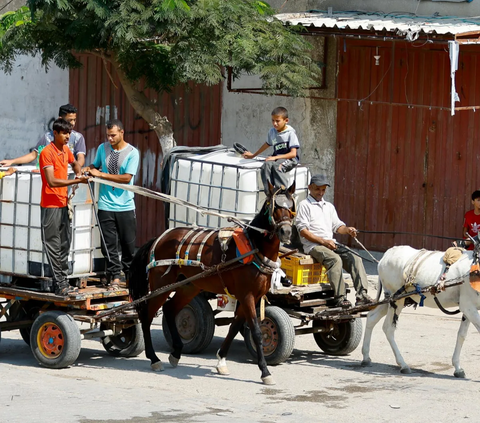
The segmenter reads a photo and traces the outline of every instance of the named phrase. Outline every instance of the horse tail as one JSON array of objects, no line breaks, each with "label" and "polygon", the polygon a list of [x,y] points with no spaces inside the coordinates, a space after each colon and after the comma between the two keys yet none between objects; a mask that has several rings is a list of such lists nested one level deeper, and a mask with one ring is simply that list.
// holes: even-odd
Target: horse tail
[{"label": "horse tail", "polygon": [[148,294],[148,274],[146,270],[146,267],[149,262],[149,256],[150,250],[156,239],[156,237],[142,246],[137,252],[134,257],[130,268],[129,277],[129,289],[132,300],[135,300]]}]

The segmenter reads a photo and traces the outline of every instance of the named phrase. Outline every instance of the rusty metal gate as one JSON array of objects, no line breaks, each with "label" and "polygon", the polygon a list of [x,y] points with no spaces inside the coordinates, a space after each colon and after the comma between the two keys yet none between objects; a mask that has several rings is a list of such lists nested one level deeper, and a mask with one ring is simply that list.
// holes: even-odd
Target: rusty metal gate
[{"label": "rusty metal gate", "polygon": [[[480,153],[480,122],[474,110],[457,112],[455,116],[450,116],[450,62],[446,44],[429,44],[417,45],[403,41],[391,42],[356,40],[342,40],[338,45],[339,70],[338,77],[338,104],[335,200],[340,215],[349,224],[368,231],[391,231],[461,237],[464,212],[471,208],[470,194],[480,187],[480,173],[477,166]],[[460,49],[459,66],[456,77],[456,85],[460,98],[459,106],[480,104],[480,85],[477,81],[480,47],[463,45]],[[414,235],[390,235],[364,235],[365,243],[370,249],[384,250],[394,245],[404,244],[432,249],[444,249],[451,245],[449,241]],[[381,56],[377,66],[374,56]]]}]

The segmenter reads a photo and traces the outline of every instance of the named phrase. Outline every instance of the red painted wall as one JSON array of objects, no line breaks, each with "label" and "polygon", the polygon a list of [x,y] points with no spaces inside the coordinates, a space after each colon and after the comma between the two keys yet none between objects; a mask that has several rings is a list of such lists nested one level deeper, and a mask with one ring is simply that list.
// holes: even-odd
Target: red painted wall
[{"label": "red painted wall", "polygon": [[[106,114],[113,118],[113,109],[117,109],[117,116],[125,125],[125,140],[140,150],[140,167],[135,184],[159,191],[160,187],[160,146],[158,138],[148,125],[134,110],[129,103],[114,71],[107,63],[106,67],[100,59],[91,55],[79,55],[80,59],[83,64],[82,68],[70,71],[70,102],[78,108],[78,117],[76,129],[84,135],[87,143],[87,160],[93,160],[93,152],[104,140]],[[192,146],[207,146],[216,145],[221,142],[221,109],[222,85],[210,87],[189,84],[189,87],[181,86],[177,87],[170,93],[159,94],[146,89],[146,94],[158,104],[158,110],[162,115],[166,115],[172,124],[177,145]],[[164,215],[163,204],[157,200],[136,196],[137,216],[137,247],[164,230]]]},{"label": "red painted wall", "polygon": [[[390,231],[461,237],[464,212],[471,208],[470,196],[473,191],[480,188],[480,172],[478,168],[480,152],[480,120],[475,111],[459,111],[452,117],[450,113],[450,63],[447,44],[414,43],[355,40],[341,41],[338,45],[339,68],[338,81],[338,105],[335,200],[340,215],[349,224],[368,231]],[[475,46],[460,46],[459,70],[456,75],[456,88],[461,100],[457,107],[480,105],[479,58],[480,48]],[[365,235],[361,237],[370,249],[384,250],[394,245],[408,244],[417,247],[443,250],[450,246],[451,241],[413,235]],[[381,57],[377,67],[373,56],[378,53]]]}]

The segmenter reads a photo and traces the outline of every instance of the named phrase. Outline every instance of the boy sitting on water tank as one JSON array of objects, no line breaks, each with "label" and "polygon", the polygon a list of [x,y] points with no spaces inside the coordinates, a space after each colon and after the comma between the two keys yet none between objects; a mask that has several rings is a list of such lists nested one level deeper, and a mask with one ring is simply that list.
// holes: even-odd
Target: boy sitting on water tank
[{"label": "boy sitting on water tank", "polygon": [[247,150],[243,155],[244,158],[253,159],[271,146],[275,149],[273,155],[266,158],[261,170],[261,176],[264,187],[265,194],[268,194],[268,180],[274,187],[279,188],[283,185],[284,187],[288,187],[288,172],[296,167],[299,162],[299,156],[298,152],[300,145],[295,131],[292,127],[288,125],[288,112],[286,108],[282,107],[277,107],[272,112],[272,121],[273,127],[269,130],[266,141],[257,152],[253,154]]}]

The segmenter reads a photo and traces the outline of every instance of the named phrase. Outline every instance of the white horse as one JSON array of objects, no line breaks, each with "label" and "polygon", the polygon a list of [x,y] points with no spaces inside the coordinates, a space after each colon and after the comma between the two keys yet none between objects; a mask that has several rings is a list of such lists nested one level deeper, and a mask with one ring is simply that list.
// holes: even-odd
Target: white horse
[{"label": "white horse", "polygon": [[[428,252],[424,254],[417,250],[408,246],[397,246],[388,250],[378,264],[379,281],[383,287],[386,296],[394,294],[406,284],[406,280],[409,276],[413,278],[413,283],[422,288],[434,285],[438,282],[444,271],[443,252]],[[456,307],[462,312],[463,316],[457,336],[457,341],[452,359],[452,363],[455,368],[454,377],[465,378],[465,372],[460,366],[460,353],[471,321],[480,333],[480,316],[478,312],[480,308],[480,293],[471,287],[469,274],[472,263],[472,251],[466,251],[458,261],[452,264],[446,276],[446,282],[455,279],[463,279],[463,284],[449,287],[436,295],[443,308]],[[394,338],[395,322],[404,306],[405,298],[395,302],[396,307],[389,303],[380,305],[368,313],[362,351],[363,357],[362,366],[371,365],[370,350],[370,344],[373,329],[382,317],[387,316],[383,325],[383,329],[393,351],[397,363],[401,369],[401,373],[408,374],[411,370],[402,357]],[[424,305],[429,307],[438,308],[434,300],[434,296],[429,293],[425,293]],[[419,304],[420,294],[410,297]]]}]

